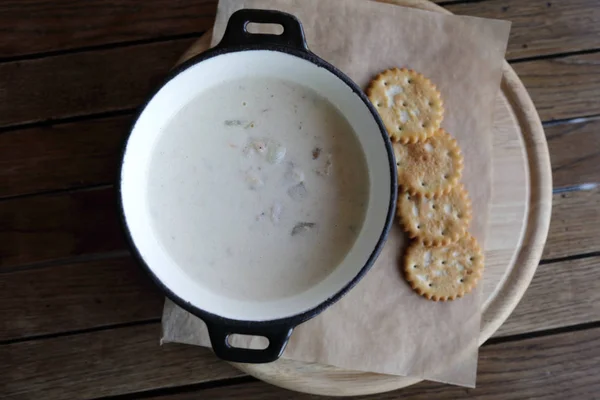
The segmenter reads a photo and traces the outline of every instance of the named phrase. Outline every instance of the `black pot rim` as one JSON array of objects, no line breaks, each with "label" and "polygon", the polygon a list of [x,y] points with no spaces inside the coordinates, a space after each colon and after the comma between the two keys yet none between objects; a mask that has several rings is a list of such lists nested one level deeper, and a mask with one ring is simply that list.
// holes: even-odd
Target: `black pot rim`
[{"label": "black pot rim", "polygon": [[[397,180],[397,174],[393,149],[383,122],[365,94],[352,80],[335,67],[309,51],[276,45],[238,45],[240,46],[215,47],[189,59],[172,70],[164,81],[148,98],[136,114],[135,119],[124,143],[122,148],[118,173],[117,191],[120,220],[124,230],[127,242],[136,260],[146,271],[154,282],[168,298],[180,307],[203,320],[207,324],[216,325],[220,324],[232,327],[271,327],[276,326],[292,328],[314,317],[341,298],[361,280],[371,267],[381,251],[392,225],[396,207],[398,185]],[[251,51],[263,50],[281,52],[303,59],[327,70],[345,83],[364,103],[371,113],[379,128],[387,153],[390,171],[390,189],[391,193],[384,227],[378,240],[366,263],[353,278],[343,287],[324,301],[315,306],[303,312],[276,319],[259,321],[231,319],[207,311],[193,305],[180,297],[166,286],[155,274],[143,258],[137,248],[126,222],[125,213],[122,198],[122,184],[121,180],[124,157],[129,138],[137,122],[149,103],[162,88],[181,73],[191,67],[205,60],[229,53]]]}]

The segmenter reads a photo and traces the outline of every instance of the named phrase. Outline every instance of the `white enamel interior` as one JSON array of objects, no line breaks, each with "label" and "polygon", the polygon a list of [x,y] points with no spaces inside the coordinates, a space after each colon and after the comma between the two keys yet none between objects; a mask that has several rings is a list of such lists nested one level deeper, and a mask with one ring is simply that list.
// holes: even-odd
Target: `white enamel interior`
[{"label": "white enamel interior", "polygon": [[[280,52],[263,50],[230,53],[210,58],[187,69],[168,82],[150,101],[136,123],[126,145],[121,176],[121,193],[125,219],[133,241],[142,258],[158,279],[171,291],[186,302],[205,311],[228,318],[250,321],[264,321],[282,318],[298,314],[317,306],[334,295],[353,279],[365,264],[373,251],[385,227],[391,193],[391,173],[385,144],[376,121],[361,99],[343,81],[326,69],[295,56]],[[314,90],[334,104],[346,118],[357,134],[364,151],[369,170],[370,186],[369,202],[363,226],[353,247],[339,266],[326,278],[310,289],[292,297],[269,302],[257,302],[236,300],[207,289],[201,282],[191,280],[178,266],[163,247],[151,227],[150,215],[146,197],[149,166],[154,146],[163,129],[176,114],[202,91],[226,81],[259,76],[278,78],[298,83]]]}]

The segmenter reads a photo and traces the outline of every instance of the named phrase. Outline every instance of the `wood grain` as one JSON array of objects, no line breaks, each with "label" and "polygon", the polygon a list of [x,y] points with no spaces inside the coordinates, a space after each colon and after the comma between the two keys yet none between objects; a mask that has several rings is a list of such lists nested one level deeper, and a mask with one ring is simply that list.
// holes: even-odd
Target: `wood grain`
[{"label": "wood grain", "polygon": [[[3,90],[0,90],[0,102],[3,106],[3,111],[0,115],[0,126],[14,125],[102,113],[138,107],[165,76],[175,62],[193,40],[183,39],[166,42],[80,53],[0,64]],[[599,53],[533,61],[516,64],[515,69],[530,93],[543,121],[600,114],[600,51]]]},{"label": "wood grain", "polygon": [[133,121],[133,116],[126,116],[63,124],[59,124],[7,132],[0,135],[0,197],[21,195],[45,191],[76,188],[111,183],[116,180],[121,148]]},{"label": "wood grain", "polygon": [[2,109],[0,116],[0,126],[28,123],[127,109],[138,107],[164,77],[184,50],[192,43],[194,39],[183,39],[166,42],[126,47],[108,50],[91,51],[39,59],[11,62],[0,64],[0,75],[1,79],[0,102]]},{"label": "wood grain", "polygon": [[[114,189],[89,190],[0,201],[0,225],[5,227],[0,233],[0,268],[59,259],[67,259],[74,256],[126,249],[119,223]],[[544,260],[600,250],[600,190],[589,191],[564,193],[554,195],[550,231],[543,256]]]},{"label": "wood grain", "polygon": [[[98,119],[19,130],[3,133],[0,137],[0,197],[11,196],[62,189],[73,189],[109,183],[115,180],[121,146],[133,121],[133,115]],[[560,187],[592,182],[600,182],[600,150],[600,118],[594,118],[583,122],[569,123],[562,123],[545,128],[552,164],[554,187]]]},{"label": "wood grain", "polygon": [[208,349],[171,344],[163,346],[159,344],[160,328],[158,323],[119,329],[10,344],[0,347],[0,392],[5,399],[18,400],[24,399],[69,400],[101,397],[159,388],[172,387],[240,376],[241,372],[220,360]]},{"label": "wood grain", "polygon": [[[26,129],[3,133],[0,137],[0,197],[63,189],[74,189],[83,187],[110,183],[115,180],[121,146],[133,121],[133,115],[91,120]],[[596,118],[582,122],[556,124],[545,129],[551,156],[554,187],[560,187],[592,182],[600,182],[600,128],[600,119]]]},{"label": "wood grain", "polygon": [[[172,1],[162,0],[108,2],[101,0],[93,0],[82,3],[65,0],[49,2],[8,0],[0,3],[0,58],[15,57],[43,52],[51,52],[134,41],[154,40],[175,35],[184,35],[211,29],[216,9],[217,0],[204,0],[193,2],[181,0]],[[600,19],[600,11],[595,0],[550,1],[544,0],[489,0],[477,2],[454,1],[441,1],[452,13],[488,18],[505,19],[513,22],[507,54],[508,59],[530,57],[581,50],[600,48],[600,24],[594,23]],[[23,15],[27,15],[27,22],[23,21]]]},{"label": "wood grain", "polygon": [[[8,398],[16,400],[38,398],[50,400],[75,399],[130,393],[134,390],[148,390],[239,376],[239,372],[216,360],[207,350],[169,345],[159,349],[156,340],[156,325],[122,329],[114,332],[103,332],[7,346],[0,351],[11,362],[0,365],[0,371],[7,380],[0,382]],[[477,389],[468,389],[433,383],[423,383],[394,392],[355,398],[360,399],[447,399],[468,398],[488,400],[554,399],[561,400],[570,397],[585,400],[594,399],[600,388],[600,328],[585,330],[486,346],[481,349]],[[288,391],[260,382],[168,395],[149,397],[156,400],[227,399],[236,398],[264,400],[277,399],[299,400],[324,398]],[[21,366],[11,369],[10,364]],[[62,368],[50,368],[58,364]]]},{"label": "wood grain", "polygon": [[55,260],[75,256],[121,250],[126,248],[117,213],[116,193],[111,189],[89,190],[0,201],[0,257],[0,269],[13,266]]},{"label": "wood grain", "polygon": [[[157,356],[157,352],[154,347],[158,333],[154,330],[151,334],[140,333],[141,327],[134,328],[126,328],[127,332],[122,329],[111,331],[98,332],[93,334],[80,335],[80,337],[88,337],[87,341],[83,339],[78,341],[76,336],[58,338],[47,341],[37,341],[12,345],[8,347],[11,352],[5,352],[5,348],[0,350],[2,360],[9,359],[8,365],[19,365],[19,367],[8,376],[3,370],[3,375],[8,377],[9,387],[5,388],[6,382],[0,382],[0,393],[14,394],[15,398],[74,398],[96,396],[111,394],[127,393],[133,390],[142,390],[197,382],[191,379],[191,375],[195,379],[216,379],[221,376],[226,376],[219,373],[207,378],[202,375],[208,372],[199,368],[205,364],[210,373],[211,368],[218,369],[222,367],[210,358],[208,362],[202,357],[192,360],[186,357],[185,351],[181,350],[179,356]],[[572,339],[559,341],[558,347],[569,354],[579,355],[578,361],[571,358],[566,360],[567,364],[565,369],[558,369],[556,360],[557,356],[551,349],[547,352],[549,345],[542,343],[528,341],[524,343],[523,348],[504,350],[498,354],[492,353],[488,354],[486,348],[482,353],[483,358],[481,369],[484,373],[484,377],[493,377],[488,380],[480,381],[481,391],[470,392],[470,397],[485,398],[496,398],[502,396],[506,397],[506,390],[502,394],[498,388],[506,388],[508,383],[515,388],[515,397],[526,398],[537,396],[546,398],[557,397],[556,390],[551,391],[547,387],[548,377],[544,376],[544,372],[549,371],[551,377],[558,376],[553,382],[557,384],[564,383],[570,391],[565,394],[576,395],[583,399],[595,392],[585,392],[586,389],[597,390],[596,381],[590,382],[588,376],[582,372],[595,373],[598,362],[598,347],[596,338],[599,336],[597,330],[594,337],[569,337]],[[98,283],[93,282],[93,275],[82,280],[75,276],[65,279],[64,286],[56,285],[54,291],[63,286],[66,291],[64,296],[59,296],[59,301],[64,301],[63,306],[72,305],[67,298],[70,294],[76,299],[84,294],[79,291],[79,285],[90,285],[89,288],[101,289],[103,285],[110,285],[112,265],[101,273]],[[571,308],[558,309],[552,308],[553,314],[548,322],[555,322],[560,318],[577,323],[582,315],[584,305],[572,294],[563,299],[559,299],[558,303]],[[26,224],[22,237],[27,244],[25,253],[32,257],[34,261],[39,260],[60,258],[61,250],[49,255],[40,251],[34,246],[38,232],[29,230],[31,226]],[[126,290],[138,284],[137,279],[133,276],[118,274],[123,271],[115,267],[112,271],[115,280],[123,279],[124,285],[118,288],[119,298],[125,300]],[[464,389],[450,389],[446,386],[434,385],[435,389],[430,395],[437,393],[440,398],[455,398],[465,393]],[[586,271],[588,285],[593,284],[593,280],[596,276],[594,272],[594,264],[583,266],[570,264],[567,268],[581,268]],[[518,365],[519,369],[524,368],[519,375],[506,376],[506,365]],[[587,346],[583,350],[588,358],[581,358],[578,348],[570,348],[580,340],[584,342],[581,346]],[[268,398],[271,389],[265,389],[266,385],[258,383],[263,387],[262,393],[254,392],[258,398]],[[592,111],[597,104],[593,102],[593,95],[598,91],[583,95],[585,101],[591,101]],[[424,397],[423,393],[414,391],[424,387],[420,386],[398,393],[404,393],[418,395]],[[76,115],[85,115],[89,113],[103,112],[83,107],[83,111],[77,110]],[[87,263],[77,267],[69,266],[64,270],[75,274],[82,267],[88,267]],[[39,282],[32,282],[31,287],[44,293],[44,288],[49,289]],[[82,247],[91,249],[92,253],[105,250],[99,250],[91,244],[91,240],[85,239],[88,243]],[[133,289],[132,298],[141,300],[145,293],[142,288],[137,295]],[[49,350],[40,344],[44,342],[55,345],[59,350]],[[546,281],[542,281],[542,286],[549,285],[553,288],[563,282],[559,280],[552,282],[552,286]],[[63,239],[56,240],[59,249],[68,249]],[[163,361],[167,367],[165,373],[166,377],[157,376],[157,371],[164,369]],[[565,314],[565,310],[570,310],[575,309],[572,321]],[[545,321],[533,321],[532,329],[545,329],[534,323],[541,324]],[[68,254],[86,254],[87,250],[82,252],[78,250],[68,250]],[[53,325],[41,326],[41,331],[49,332]],[[35,308],[38,304],[36,300],[27,305],[28,309]],[[97,309],[87,306],[95,312],[102,313],[104,309],[99,305]],[[110,237],[112,230],[108,229],[108,237],[103,233],[98,234],[98,238]],[[568,103],[574,101],[576,93],[566,97]],[[128,318],[130,310],[128,307],[122,315],[123,319]],[[553,271],[553,273],[565,277],[566,267],[564,271]],[[490,359],[495,362],[494,367],[487,368],[487,363]],[[187,369],[178,370],[180,360],[184,360],[183,364]],[[134,338],[142,338],[146,338],[142,346]],[[281,395],[275,398],[281,398],[291,392],[277,392]],[[71,237],[78,237],[76,229],[72,229]],[[58,313],[60,305],[56,308],[52,308],[49,312]],[[100,339],[96,336],[91,340],[88,335],[96,335],[105,335]],[[581,280],[570,281],[573,285],[583,283]],[[525,310],[522,318],[532,318]],[[102,322],[98,326],[113,323],[111,320]],[[31,270],[30,277],[42,270]],[[138,362],[145,368],[147,363],[148,371],[143,368],[140,372]],[[28,167],[33,168],[33,164],[28,164],[23,167],[26,172]],[[42,360],[35,360],[40,353],[44,355]],[[4,223],[5,214],[0,213],[1,222]],[[513,357],[506,357],[505,351],[510,351]],[[64,107],[67,116],[71,115],[68,107]],[[65,95],[77,94],[76,90],[72,90]],[[113,100],[110,96],[111,101],[107,103],[109,111]],[[546,51],[545,43],[538,51]],[[452,397],[444,397],[448,392],[455,395]],[[43,202],[36,207],[43,208],[46,204]],[[70,324],[68,316],[62,322]],[[117,32],[119,34],[126,35],[132,32]],[[20,253],[12,253],[13,260]],[[138,312],[146,312],[145,305]],[[592,308],[589,312],[592,316],[596,309]],[[98,176],[108,172],[102,169]],[[100,269],[105,268],[102,264],[96,264]],[[125,98],[126,102],[132,102],[132,98]],[[75,179],[69,182],[76,182],[77,176],[68,179]],[[0,247],[0,251],[4,254],[5,247]],[[68,222],[69,230],[74,222]],[[571,112],[570,105],[564,109]],[[38,110],[44,109],[45,105],[41,105]],[[560,90],[566,91],[568,88],[561,87]],[[44,299],[38,299],[41,306]],[[63,228],[59,227],[58,232],[63,232]],[[591,343],[596,343],[595,347],[591,348]],[[525,388],[525,383],[529,383],[529,388]],[[84,374],[86,370],[90,371],[89,375]],[[136,40],[134,39],[114,39],[118,40]],[[557,111],[553,109],[552,112],[560,112],[560,107]],[[77,218],[77,214],[68,220]],[[0,286],[3,282],[3,276],[0,280]],[[54,227],[50,227],[50,232],[53,232]],[[114,81],[123,82],[120,78]],[[74,340],[68,343],[65,339]],[[66,187],[70,187],[71,183],[67,183]],[[29,193],[28,189],[21,193]],[[119,350],[124,354],[116,354]],[[55,369],[57,362],[60,367]],[[202,393],[210,394],[216,391]],[[4,204],[0,204],[1,211]],[[47,271],[54,271],[54,267]],[[520,357],[516,356],[520,350]],[[8,354],[11,358],[4,358]],[[220,397],[217,392],[215,398]],[[47,228],[41,227],[44,232]],[[545,34],[547,30],[541,29]],[[101,33],[96,35],[101,38]],[[547,92],[542,95],[547,97]],[[73,376],[75,381],[70,381]],[[20,231],[19,227],[14,231]],[[6,368],[0,365],[0,369]],[[16,385],[12,384],[16,379]],[[138,33],[134,32],[132,37]],[[50,211],[57,209],[53,207]],[[522,381],[513,382],[518,379]],[[84,85],[84,89],[89,88]],[[85,215],[81,213],[79,217]],[[547,292],[543,292],[547,297]],[[195,355],[196,350],[192,350]],[[427,391],[429,386],[425,386]],[[596,85],[595,81],[591,84]],[[111,246],[117,248],[120,246]],[[18,260],[14,262],[23,262]],[[536,360],[537,364],[532,361]]]},{"label": "wood grain", "polygon": [[[0,274],[0,314],[4,316],[0,321],[0,341],[50,334],[62,334],[74,331],[106,327],[117,324],[159,319],[162,311],[163,296],[132,258],[119,258],[47,267]],[[595,289],[600,278],[600,257],[592,257],[577,260],[561,261],[540,266],[524,297],[508,319],[494,336],[506,336],[600,321],[600,293]]]},{"label": "wood grain", "polygon": [[[116,394],[194,383],[210,379],[220,379],[239,376],[239,372],[218,361],[206,350],[187,346],[168,345],[158,348],[158,324],[140,326],[15,344],[0,348],[1,359],[10,361],[0,365],[0,372],[6,377],[4,393],[16,399],[37,398],[43,392],[45,399],[67,399]],[[598,366],[600,332],[594,330],[497,345],[484,346],[480,353],[478,389],[467,392],[472,396],[490,396],[521,373],[523,384],[511,383],[511,394],[516,389],[515,398],[530,398],[522,390],[541,390],[527,385],[542,378],[541,386],[545,386],[546,371],[558,368],[561,361],[565,362],[562,371],[557,370],[551,375],[577,372],[571,379],[584,379],[583,371],[588,371],[591,377],[598,373],[591,366]],[[597,258],[593,261],[561,264],[560,271],[545,271],[543,280],[535,280],[523,303],[531,301],[530,292],[539,304],[530,304],[529,312],[521,312],[521,306],[516,310],[515,318],[532,318],[532,313],[549,307],[548,300],[553,289],[565,286],[564,278],[570,268],[585,268],[585,275],[567,281],[569,294],[551,297],[558,302],[551,306],[550,318],[566,318],[572,305],[576,313],[582,315],[586,306],[598,317],[598,304],[592,297],[587,304],[568,297],[584,295],[584,289],[578,285],[586,280],[592,286],[598,277]],[[448,386],[426,383],[397,393],[397,395],[436,395],[450,397],[466,391]],[[260,383],[261,392],[301,399],[308,395],[295,394]],[[259,396],[259,392],[246,392],[242,385],[233,391],[225,390],[222,396]],[[216,398],[220,391],[194,393],[195,398]],[[545,284],[550,285],[544,293],[539,292]],[[59,362],[62,368],[47,368]],[[537,322],[545,320],[543,315],[538,315]],[[508,364],[519,368],[505,369]],[[10,368],[11,363],[21,368]],[[578,365],[574,370],[570,363]]]},{"label": "wood grain", "polygon": [[570,192],[554,195],[552,214],[550,229],[543,255],[543,259],[550,259],[600,251],[600,187],[593,190]]},{"label": "wood grain", "polygon": [[127,0],[121,1],[87,0],[83,2],[68,0],[47,1],[31,0],[5,0],[0,3],[0,58],[20,56],[42,52],[62,51],[77,48],[140,40],[205,31],[211,27],[216,13],[217,0],[201,0],[192,2],[183,0],[155,0],[145,1]]},{"label": "wood grain", "polygon": [[502,19],[511,21],[512,23],[506,58],[509,60],[600,48],[600,9],[596,0],[572,0],[566,1],[544,0],[485,0],[487,1],[467,2],[445,6],[448,10],[456,14],[467,15],[485,18]]},{"label": "wood grain", "polygon": [[545,128],[548,145],[551,156],[554,187],[562,187],[590,183],[600,183],[600,118],[595,118],[583,122],[568,124],[561,124]]},{"label": "wood grain", "polygon": [[0,275],[0,341],[40,335],[55,334],[119,324],[136,322],[160,318],[164,297],[143,270],[132,258],[126,257],[32,269]]},{"label": "wood grain", "polygon": [[600,279],[600,256],[540,265],[527,291],[512,314],[496,333],[495,337],[514,335],[570,326],[587,323],[600,321],[600,291],[597,290]]},{"label": "wood grain", "polygon": [[[579,332],[574,332],[495,345],[485,346],[480,351],[477,386],[475,390],[428,382],[423,382],[405,389],[371,396],[352,397],[352,399],[405,400],[447,400],[464,399],[493,400],[551,399],[562,400],[571,397],[584,400],[594,400],[600,388],[600,380],[596,379],[600,373],[600,328]],[[205,398],[214,400],[235,398],[246,399],[272,400],[285,398],[289,400],[334,399],[339,397],[320,397],[288,391],[262,382],[256,382],[187,393],[160,397],[161,400],[189,400],[199,398]],[[157,396],[150,399],[158,400]]]},{"label": "wood grain", "polygon": [[557,119],[566,119],[581,116],[590,116],[600,114],[600,52],[597,53],[564,57],[514,64],[514,68],[526,87],[535,104],[542,121],[549,121]]}]

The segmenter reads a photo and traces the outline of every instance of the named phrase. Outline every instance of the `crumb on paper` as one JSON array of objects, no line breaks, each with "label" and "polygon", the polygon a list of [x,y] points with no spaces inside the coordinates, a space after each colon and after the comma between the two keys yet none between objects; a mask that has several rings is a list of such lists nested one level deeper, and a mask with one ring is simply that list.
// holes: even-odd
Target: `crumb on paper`
[{"label": "crumb on paper", "polygon": [[256,127],[255,126],[255,125],[254,121],[252,121],[248,123],[244,126],[244,129],[248,129]]},{"label": "crumb on paper", "polygon": [[291,232],[291,236],[295,236],[309,231],[315,227],[317,223],[307,222],[298,222],[293,228]]}]

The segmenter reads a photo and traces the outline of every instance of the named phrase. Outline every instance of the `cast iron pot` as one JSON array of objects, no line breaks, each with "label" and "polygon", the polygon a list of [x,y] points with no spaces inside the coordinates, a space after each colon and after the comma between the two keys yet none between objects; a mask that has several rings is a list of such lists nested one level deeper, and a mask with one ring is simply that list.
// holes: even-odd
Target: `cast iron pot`
[{"label": "cast iron pot", "polygon": [[[121,163],[119,195],[124,226],[133,252],[157,284],[171,300],[206,323],[214,352],[223,360],[246,363],[262,363],[274,361],[282,354],[294,327],[318,314],[338,300],[366,274],[381,250],[393,220],[397,194],[397,175],[392,147],[380,118],[360,88],[341,72],[308,50],[301,24],[294,16],[282,12],[246,9],[235,12],[230,18],[222,41],[214,48],[194,57],[177,68],[142,108],[126,142]],[[242,301],[230,298],[188,278],[164,249],[153,231],[146,199],[146,184],[153,178],[147,174],[153,147],[163,128],[176,113],[208,87],[231,80],[258,76],[278,78],[298,83],[316,91],[336,106],[354,129],[363,150],[369,171],[369,202],[364,222],[355,243],[341,264],[326,278],[301,294],[269,302]],[[268,347],[262,350],[233,347],[227,338],[233,334],[262,336],[268,338]],[[285,29],[281,35],[251,34],[246,29],[249,22],[279,24]]]}]

